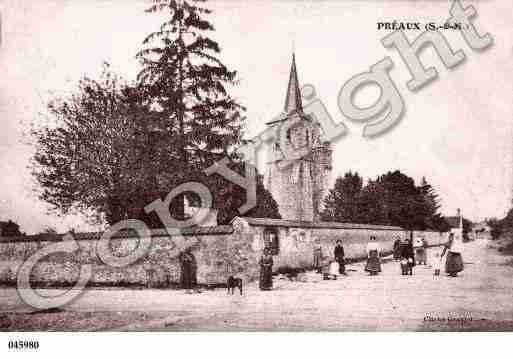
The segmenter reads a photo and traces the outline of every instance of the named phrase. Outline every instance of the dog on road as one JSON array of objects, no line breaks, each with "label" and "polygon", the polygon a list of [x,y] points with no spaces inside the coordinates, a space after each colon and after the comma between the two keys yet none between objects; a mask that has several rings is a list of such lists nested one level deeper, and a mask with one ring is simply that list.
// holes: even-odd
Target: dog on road
[{"label": "dog on road", "polygon": [[227,281],[227,288],[228,294],[232,294],[233,295],[236,288],[238,288],[240,292],[240,295],[243,295],[243,283],[241,278],[230,276]]}]

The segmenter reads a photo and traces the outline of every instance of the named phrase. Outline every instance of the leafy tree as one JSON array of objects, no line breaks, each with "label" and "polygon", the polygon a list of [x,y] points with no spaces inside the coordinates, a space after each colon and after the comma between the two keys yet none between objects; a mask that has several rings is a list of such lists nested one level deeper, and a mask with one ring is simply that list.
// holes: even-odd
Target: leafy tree
[{"label": "leafy tree", "polygon": [[[106,68],[99,81],[88,78],[81,79],[77,90],[70,98],[57,99],[48,106],[50,115],[55,121],[55,125],[34,131],[37,146],[33,172],[41,187],[40,197],[64,215],[73,211],[94,215],[95,220],[111,223],[127,218],[140,218],[153,228],[163,225],[155,213],[145,214],[144,207],[156,199],[166,197],[168,192],[180,184],[196,180],[206,182],[213,192],[221,193],[220,184],[226,187],[230,184],[204,176],[202,171],[215,161],[229,155],[231,149],[240,142],[243,107],[228,94],[229,87],[236,84],[236,72],[228,69],[219,59],[220,49],[218,44],[206,35],[215,29],[205,18],[211,11],[199,5],[203,0],[178,1],[170,0],[155,0],[147,12],[165,12],[167,17],[158,31],[152,33],[143,41],[143,49],[137,54],[142,66],[136,86],[126,84]],[[257,187],[258,197],[263,199],[251,213],[255,215],[279,216],[276,204],[260,183]],[[170,213],[177,219],[184,218],[183,197],[179,196],[170,205]],[[225,191],[225,196],[235,196],[229,200],[225,197],[223,202],[238,203],[244,195],[240,188],[235,191]]]},{"label": "leafy tree", "polygon": [[[242,216],[261,218],[271,218],[280,219],[281,217],[278,209],[278,205],[270,193],[263,185],[263,178],[255,169],[256,179],[256,205],[248,212],[241,214],[238,209],[247,201],[247,193],[245,189],[231,182],[227,179],[217,173],[207,177],[204,173],[194,176],[194,181],[202,183],[209,189],[213,197],[213,208],[217,209],[218,213],[217,220],[219,224],[227,224],[236,216],[244,215]],[[242,175],[245,173],[245,167],[250,165],[240,161],[231,161],[227,166],[232,170]],[[199,205],[199,199],[195,198],[195,194],[191,193],[186,195],[193,205]]]},{"label": "leafy tree", "polygon": [[465,218],[462,219],[463,229],[463,239],[466,241],[470,240],[469,233],[473,232],[472,231],[472,227],[473,223]]},{"label": "leafy tree", "polygon": [[486,225],[490,226],[492,239],[496,240],[502,237],[507,237],[511,238],[513,233],[513,209],[510,209],[504,218],[500,219],[495,218],[491,218],[486,220]]},{"label": "leafy tree", "polygon": [[429,229],[431,229],[435,230],[439,232],[446,232],[450,230],[450,225],[440,213],[437,213],[432,219],[432,223],[433,227]]},{"label": "leafy tree", "polygon": [[369,179],[366,186],[362,189],[362,193],[360,199],[361,223],[378,224],[384,225],[388,224],[385,201],[383,185],[377,180],[373,180]]},{"label": "leafy tree", "polygon": [[49,120],[45,127],[36,129],[32,132],[36,145],[36,152],[33,159],[33,173],[41,188],[39,195],[41,199],[52,205],[53,209],[62,214],[78,212],[91,216],[99,222],[104,218],[109,224],[127,217],[127,210],[131,205],[133,199],[138,197],[141,191],[151,186],[151,172],[147,169],[153,165],[152,158],[147,154],[148,145],[153,140],[147,128],[150,117],[148,107],[141,103],[137,89],[126,84],[105,65],[103,72],[99,80],[84,77],[80,80],[77,90],[69,97],[55,99],[48,104]]},{"label": "leafy tree", "polygon": [[374,181],[370,181],[362,193],[363,212],[364,216],[368,223],[377,224],[402,226],[407,229],[411,229],[416,228],[424,216],[424,211],[419,193],[413,179],[405,175],[399,171],[393,171],[380,176]]},{"label": "leafy tree", "polygon": [[414,180],[399,171],[393,171],[377,177],[374,181],[370,178],[364,187],[361,178],[357,173],[347,172],[344,177],[337,178],[334,188],[329,192],[326,201],[326,207],[323,213],[323,220],[343,222],[349,221],[363,223],[400,226],[410,230],[422,230],[431,229],[445,231],[449,230],[449,225],[438,212],[439,206],[437,194],[433,187],[423,178],[420,186],[416,186]]},{"label": "leafy tree", "polygon": [[[218,224],[227,224],[236,216],[240,216],[238,209],[246,202],[247,196],[246,190],[224,179],[221,179],[221,183],[217,184],[218,191],[216,191],[215,200],[218,211]],[[248,217],[281,219],[277,203],[270,192],[264,187],[263,181],[263,177],[257,173],[256,180],[256,196],[257,202],[255,207],[241,215]],[[244,165],[240,163],[233,163],[233,169],[242,174]]]},{"label": "leafy tree", "polygon": [[11,220],[6,221],[8,222],[0,222],[0,236],[9,237],[21,236],[22,234],[20,231],[20,226],[16,223]]},{"label": "leafy tree", "polygon": [[491,218],[486,220],[486,224],[490,227],[491,231],[490,233],[492,238],[494,240],[499,238],[503,231],[503,221],[496,218]]},{"label": "leafy tree", "polygon": [[324,221],[347,222],[358,222],[360,219],[360,206],[361,194],[363,186],[363,180],[358,173],[347,172],[343,177],[338,177],[335,182],[334,188],[330,190],[325,200],[325,208],[321,216]]},{"label": "leafy tree", "polygon": [[[383,224],[400,226],[406,229],[413,230],[424,230],[431,229],[444,231],[448,230],[448,225],[438,211],[440,207],[438,197],[433,187],[423,177],[420,186],[416,186],[413,179],[399,171],[394,171],[378,177],[376,181],[370,183],[370,190],[365,191],[367,194],[363,196],[368,206],[379,207],[373,209],[374,213],[378,213],[378,220]],[[367,218],[372,220],[372,216]]]}]

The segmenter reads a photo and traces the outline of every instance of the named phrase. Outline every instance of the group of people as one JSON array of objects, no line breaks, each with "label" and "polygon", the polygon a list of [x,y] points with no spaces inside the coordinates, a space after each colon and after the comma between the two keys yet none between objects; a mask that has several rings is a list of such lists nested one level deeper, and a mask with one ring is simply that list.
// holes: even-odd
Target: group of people
[{"label": "group of people", "polygon": [[[428,242],[423,238],[416,238],[415,240],[407,239],[402,240],[397,237],[393,247],[393,258],[400,262],[402,275],[413,275],[413,267],[416,265],[428,265],[427,254]],[[456,277],[459,272],[463,271],[462,248],[462,239],[456,237],[454,233],[449,233],[449,240],[445,244],[441,253],[434,251],[432,267],[434,268],[434,275],[440,275],[443,258],[446,256],[445,267],[445,272],[452,277]],[[368,262],[372,262],[370,252],[368,247],[369,257]],[[373,238],[371,236],[371,244]]]},{"label": "group of people", "polygon": [[[393,246],[393,258],[400,263],[402,275],[413,275],[413,267],[416,265],[428,265],[427,254],[428,243],[425,239],[419,237],[414,240],[397,238]],[[461,238],[457,238],[454,233],[450,233],[448,242],[445,244],[441,253],[437,252],[434,257],[432,265],[435,275],[439,275],[442,264],[442,261],[445,255],[445,272],[452,277],[456,277],[459,272],[463,271],[462,248],[462,242]],[[371,276],[377,275],[382,271],[381,262],[382,252],[379,244],[375,236],[371,236],[366,248],[367,258],[365,269]],[[345,273],[343,248],[340,240],[337,244],[335,248],[335,262],[340,263],[340,273]],[[320,258],[321,248],[319,244],[314,253],[314,264],[320,263]]]},{"label": "group of people", "polygon": [[316,271],[323,274],[324,279],[336,279],[340,275],[346,275],[345,264],[345,254],[343,245],[341,240],[337,240],[334,249],[333,253],[333,257],[324,257],[320,240],[318,238],[314,240],[313,266]]},{"label": "group of people", "polygon": [[[402,275],[413,275],[413,266],[422,264],[427,265],[427,249],[428,245],[424,238],[410,239],[403,239],[397,238],[393,246],[393,258],[401,263]],[[334,248],[332,260],[327,264],[322,252],[321,241],[317,238],[314,242],[313,264],[316,271],[323,274],[325,279],[336,279],[338,275],[346,275],[344,247],[341,240],[337,240]],[[445,255],[445,270],[448,275],[454,277],[463,270],[462,249],[462,243],[461,239],[450,233],[448,242],[444,245],[442,253],[435,255],[432,266],[435,270],[435,275],[439,275],[442,261]],[[180,278],[181,287],[185,289],[188,294],[197,289],[196,271],[197,267],[195,258],[190,247],[180,254],[181,271]],[[273,258],[270,248],[265,247],[259,262],[260,270],[259,286],[260,290],[271,290],[273,286]],[[382,251],[375,236],[371,236],[366,248],[367,256],[365,271],[374,276],[382,271],[381,264]]]},{"label": "group of people", "polygon": [[401,271],[402,275],[413,275],[413,267],[416,265],[427,264],[427,249],[428,245],[424,238],[416,238],[414,241],[410,239],[406,239],[402,240],[399,238],[397,238],[393,246],[393,257],[395,260],[400,262]]}]

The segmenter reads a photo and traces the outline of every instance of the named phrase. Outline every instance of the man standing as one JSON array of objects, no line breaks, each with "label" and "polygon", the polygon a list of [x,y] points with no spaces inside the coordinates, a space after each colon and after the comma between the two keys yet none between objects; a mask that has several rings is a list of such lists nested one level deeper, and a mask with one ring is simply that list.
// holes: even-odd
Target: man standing
[{"label": "man standing", "polygon": [[317,273],[322,273],[322,266],[323,256],[321,243],[319,239],[315,237],[314,241],[313,262],[313,266]]},{"label": "man standing", "polygon": [[344,275],[346,275],[345,270],[345,266],[344,255],[345,257],[344,249],[342,245],[342,241],[337,239],[336,244],[334,251],[334,257],[336,262],[338,262],[339,266],[339,274]]}]

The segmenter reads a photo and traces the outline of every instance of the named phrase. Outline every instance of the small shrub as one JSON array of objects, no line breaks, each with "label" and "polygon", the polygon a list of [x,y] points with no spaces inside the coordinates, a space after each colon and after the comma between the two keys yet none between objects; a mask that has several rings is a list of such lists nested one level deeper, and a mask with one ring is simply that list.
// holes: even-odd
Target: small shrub
[{"label": "small shrub", "polygon": [[505,254],[513,254],[513,240],[509,239],[511,240],[508,241],[499,248],[499,251]]}]

